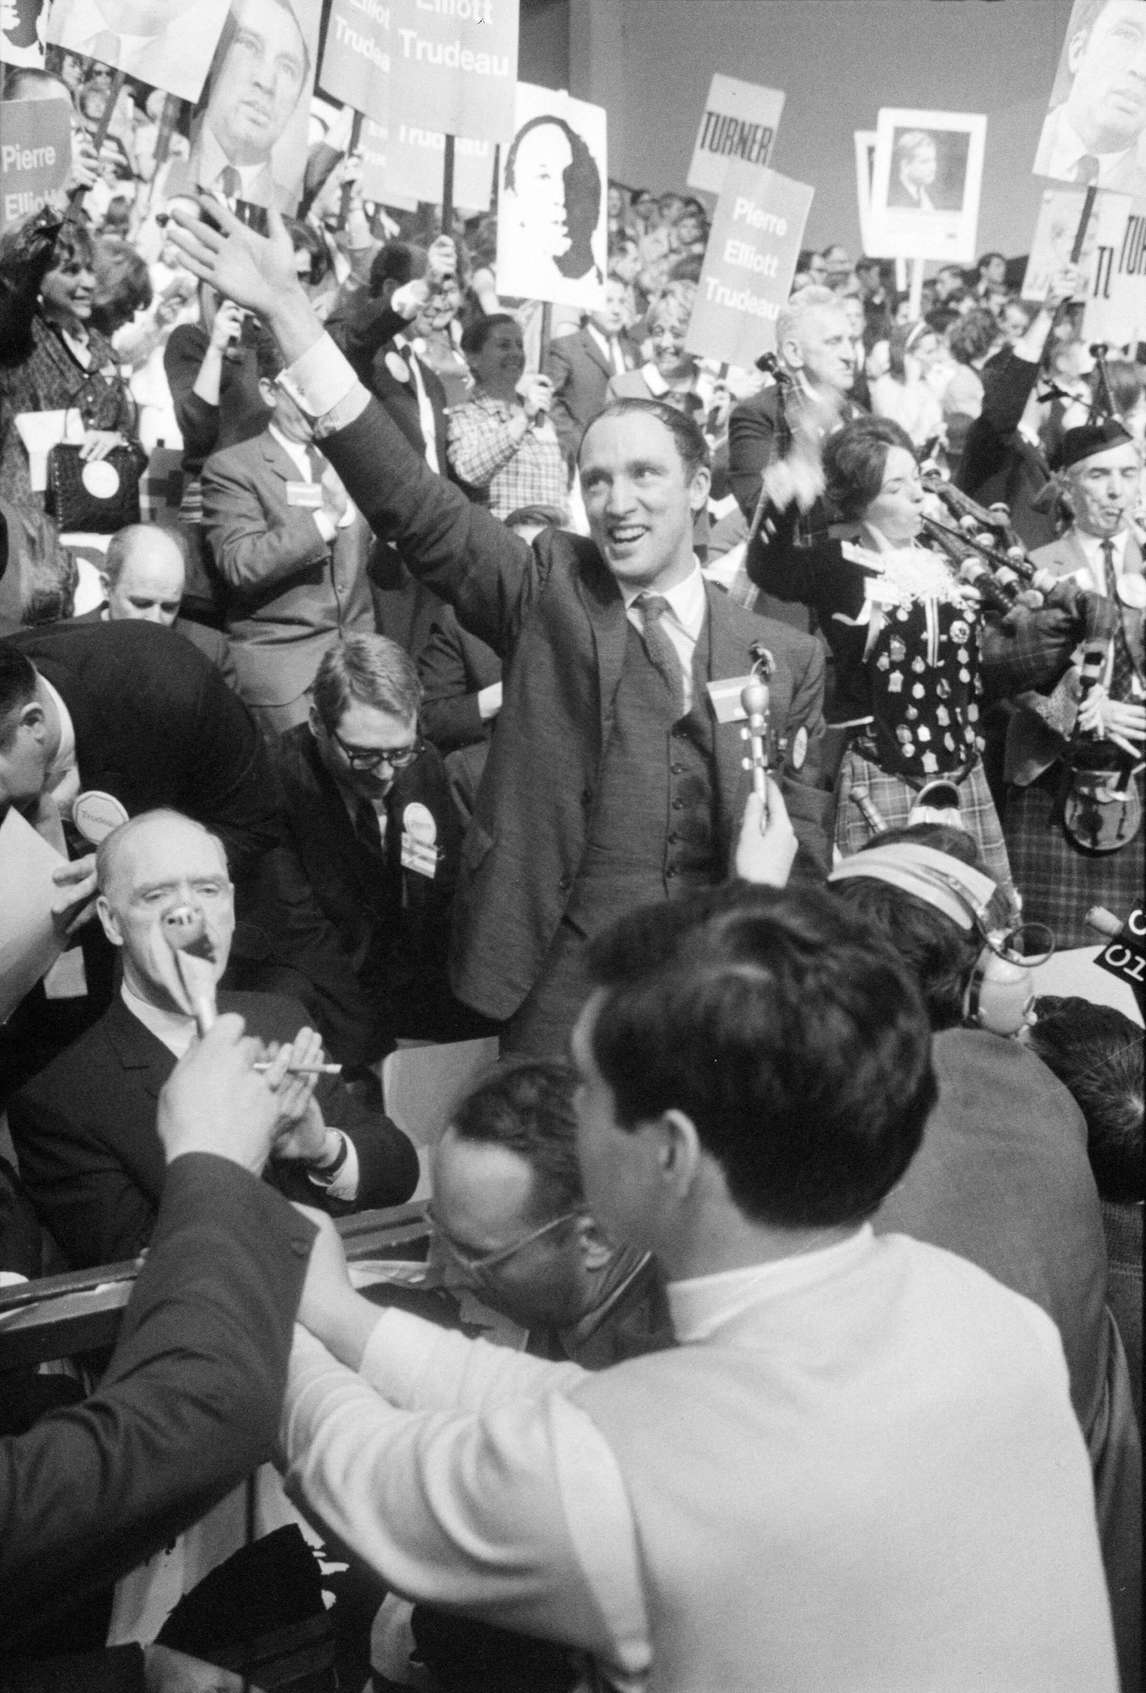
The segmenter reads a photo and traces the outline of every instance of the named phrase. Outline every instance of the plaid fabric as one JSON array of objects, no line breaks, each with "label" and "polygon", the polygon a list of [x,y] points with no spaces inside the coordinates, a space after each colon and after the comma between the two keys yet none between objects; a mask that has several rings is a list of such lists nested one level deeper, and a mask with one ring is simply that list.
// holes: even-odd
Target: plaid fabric
[{"label": "plaid fabric", "polygon": [[[851,796],[856,785],[867,787],[869,801],[881,815],[887,828],[906,826],[919,792],[900,777],[886,772],[852,748],[844,754],[836,789],[835,845],[841,856],[849,856],[872,839],[875,832]],[[976,763],[959,787],[959,822],[977,843],[987,873],[1000,885],[992,911],[1000,910],[1003,900],[1013,903],[1015,885],[1002,830],[981,763]]]},{"label": "plaid fabric", "polygon": [[1112,853],[1091,853],[1076,845],[1067,835],[1062,824],[1063,767],[1060,763],[1026,788],[1008,787],[1004,817],[1006,841],[1017,883],[1023,895],[1023,918],[1045,924],[1055,933],[1059,949],[1096,944],[1097,937],[1084,926],[1086,911],[1101,904],[1123,919],[1141,900],[1146,861],[1143,829],[1132,842]]},{"label": "plaid fabric", "polygon": [[510,431],[515,409],[487,395],[478,393],[469,403],[450,411],[448,422],[448,456],[455,473],[474,488],[488,489],[489,509],[500,519],[522,506],[547,505],[568,512],[568,478],[564,458],[552,424],[548,421],[519,439]]}]

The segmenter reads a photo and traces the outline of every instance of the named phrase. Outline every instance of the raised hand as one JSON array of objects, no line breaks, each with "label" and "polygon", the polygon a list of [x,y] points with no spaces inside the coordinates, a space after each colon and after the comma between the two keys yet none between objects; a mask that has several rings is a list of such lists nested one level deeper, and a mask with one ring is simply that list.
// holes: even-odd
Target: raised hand
[{"label": "raised hand", "polygon": [[240,222],[228,208],[209,194],[200,195],[196,211],[189,200],[173,202],[171,237],[189,269],[202,280],[209,282],[223,297],[270,320],[285,297],[301,292],[294,268],[293,251],[289,237],[275,208],[268,209],[269,235],[264,237]]}]

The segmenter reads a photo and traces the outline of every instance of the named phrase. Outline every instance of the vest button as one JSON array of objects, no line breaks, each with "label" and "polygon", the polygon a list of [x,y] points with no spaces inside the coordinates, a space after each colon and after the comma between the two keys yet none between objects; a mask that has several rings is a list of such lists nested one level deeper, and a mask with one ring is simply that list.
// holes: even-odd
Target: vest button
[{"label": "vest button", "polygon": [[678,833],[674,830],[667,835],[667,844],[671,846],[677,844],[680,838]]},{"label": "vest button", "polygon": [[581,797],[581,801],[583,805],[590,805],[593,797],[591,788],[586,787],[583,791]]},{"label": "vest button", "polygon": [[684,801],[680,798],[675,798],[672,802],[672,809],[675,811],[681,811],[684,807]]},{"label": "vest button", "polygon": [[679,762],[673,762],[670,766],[670,773],[676,777],[684,773],[685,766]]},{"label": "vest button", "polygon": [[666,878],[675,878],[678,873],[676,866],[671,865],[665,870]]},{"label": "vest button", "polygon": [[558,883],[559,890],[563,893],[570,891],[573,881],[572,877],[566,874],[561,876]]}]

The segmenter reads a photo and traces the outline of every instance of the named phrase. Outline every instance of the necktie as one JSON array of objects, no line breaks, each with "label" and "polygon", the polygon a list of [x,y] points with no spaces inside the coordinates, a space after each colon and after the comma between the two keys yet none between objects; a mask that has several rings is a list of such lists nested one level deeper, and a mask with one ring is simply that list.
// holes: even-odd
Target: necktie
[{"label": "necktie", "polygon": [[1113,541],[1108,538],[1101,543],[1102,569],[1101,592],[1109,598],[1116,598],[1116,576]]},{"label": "necktie", "polygon": [[359,800],[355,809],[355,833],[362,844],[373,856],[382,852],[382,818],[372,805],[366,800]]},{"label": "necktie", "polygon": [[1074,172],[1074,181],[1080,185],[1088,186],[1096,182],[1100,168],[1100,161],[1095,155],[1087,153],[1079,159]]},{"label": "necktie", "polygon": [[307,445],[306,450],[306,456],[310,471],[311,480],[315,483],[321,483],[326,467],[326,461],[320,451],[312,445]]},{"label": "necktie", "polygon": [[237,168],[232,165],[227,164],[220,173],[219,184],[223,197],[230,200],[238,199],[241,195],[242,189],[241,177]]},{"label": "necktie", "polygon": [[615,374],[624,374],[626,370],[624,356],[619,337],[613,335],[609,341],[611,360]]},{"label": "necktie", "polygon": [[677,717],[684,713],[684,692],[682,668],[679,656],[661,621],[670,608],[667,599],[660,595],[646,593],[639,596],[637,602],[643,617],[643,640],[649,656],[669,687]]}]

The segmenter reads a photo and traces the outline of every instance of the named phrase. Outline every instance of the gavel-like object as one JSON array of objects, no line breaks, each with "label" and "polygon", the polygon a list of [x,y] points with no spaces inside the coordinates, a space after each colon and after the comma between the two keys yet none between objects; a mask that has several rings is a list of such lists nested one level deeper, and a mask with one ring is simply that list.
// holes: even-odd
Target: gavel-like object
[{"label": "gavel-like object", "polygon": [[174,955],[178,972],[191,1005],[199,1035],[203,1037],[213,1025],[216,1014],[216,996],[213,954],[202,913],[196,913],[186,906],[177,906],[164,914],[160,925]]}]

